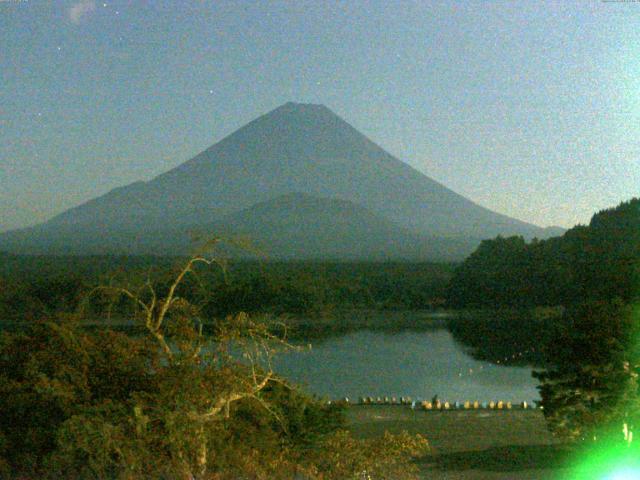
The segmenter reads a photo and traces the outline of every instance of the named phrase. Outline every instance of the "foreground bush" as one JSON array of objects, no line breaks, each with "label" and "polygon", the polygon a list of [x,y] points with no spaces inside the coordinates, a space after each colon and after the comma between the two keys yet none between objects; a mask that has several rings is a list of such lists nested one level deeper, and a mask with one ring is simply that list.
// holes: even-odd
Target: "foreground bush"
[{"label": "foreground bush", "polygon": [[119,287],[100,288],[97,292],[115,298],[127,297],[136,308],[132,313],[147,332],[137,338],[106,330],[92,332],[83,329],[74,318],[65,317],[34,323],[22,333],[5,333],[0,336],[0,476],[9,478],[238,479],[306,478],[313,480],[361,478],[365,473],[374,478],[414,479],[413,459],[428,451],[425,439],[403,435],[367,441],[355,440],[342,429],[344,422],[340,407],[328,406],[290,386],[271,369],[271,357],[281,348],[289,348],[283,340],[272,336],[266,327],[243,314],[226,318],[211,338],[203,337],[198,308],[179,296],[181,282],[197,262],[209,263],[198,256],[176,273],[176,280],[157,292],[149,282],[138,289]]}]

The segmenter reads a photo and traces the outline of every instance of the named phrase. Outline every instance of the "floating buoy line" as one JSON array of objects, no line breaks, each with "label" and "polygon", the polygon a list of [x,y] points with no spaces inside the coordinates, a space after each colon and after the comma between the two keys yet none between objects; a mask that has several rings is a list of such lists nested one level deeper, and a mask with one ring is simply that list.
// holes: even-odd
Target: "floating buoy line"
[{"label": "floating buoy line", "polygon": [[412,400],[411,397],[386,397],[361,397],[354,404],[347,396],[341,399],[327,402],[330,404],[338,404],[347,406],[352,405],[388,405],[409,406],[414,410],[437,411],[460,410],[478,410],[482,409],[497,410],[507,410],[518,409],[525,410],[539,408],[526,401],[515,403],[509,401],[495,400],[481,402],[477,400],[472,401],[468,400],[461,402],[457,401],[453,402],[437,400],[435,401],[419,400]]},{"label": "floating buoy line", "polygon": [[[493,367],[502,366],[513,366],[507,363],[511,360],[515,360],[521,358],[527,354],[531,353],[535,353],[536,349],[532,347],[529,349],[524,350],[515,353],[509,356],[504,357],[495,361],[495,366],[494,364],[488,365]],[[484,372],[488,370],[484,365],[481,365],[477,368],[470,368],[464,371],[461,371],[457,373],[458,378],[474,375],[475,374]]]}]

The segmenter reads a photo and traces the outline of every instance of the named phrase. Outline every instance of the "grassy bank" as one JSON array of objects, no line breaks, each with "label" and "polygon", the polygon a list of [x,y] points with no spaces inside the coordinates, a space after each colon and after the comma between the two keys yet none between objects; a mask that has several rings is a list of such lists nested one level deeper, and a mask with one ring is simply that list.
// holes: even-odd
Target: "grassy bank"
[{"label": "grassy bank", "polygon": [[425,435],[433,448],[433,454],[421,460],[422,478],[435,480],[450,479],[473,480],[487,479],[522,480],[563,478],[563,464],[568,453],[548,432],[542,412],[538,410],[486,411],[458,411],[436,412],[414,411],[407,407],[395,406],[353,406],[347,409],[348,422],[353,434],[363,438],[370,438],[381,434],[386,430],[395,433],[406,431]]}]

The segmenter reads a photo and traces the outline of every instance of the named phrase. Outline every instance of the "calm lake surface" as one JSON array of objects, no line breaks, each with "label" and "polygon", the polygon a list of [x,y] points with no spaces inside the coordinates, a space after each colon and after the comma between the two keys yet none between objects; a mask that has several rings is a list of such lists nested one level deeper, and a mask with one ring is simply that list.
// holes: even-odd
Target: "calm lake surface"
[{"label": "calm lake surface", "polygon": [[409,396],[413,398],[431,399],[436,393],[440,399],[452,401],[477,400],[481,401],[500,400],[516,402],[537,400],[539,395],[536,389],[537,381],[531,376],[532,368],[522,367],[505,367],[475,360],[465,352],[463,347],[455,341],[446,328],[415,332],[384,333],[363,330],[316,342],[310,351],[285,353],[276,358],[276,370],[282,375],[297,383],[304,385],[313,393],[333,399],[344,397],[356,399],[360,396]]}]

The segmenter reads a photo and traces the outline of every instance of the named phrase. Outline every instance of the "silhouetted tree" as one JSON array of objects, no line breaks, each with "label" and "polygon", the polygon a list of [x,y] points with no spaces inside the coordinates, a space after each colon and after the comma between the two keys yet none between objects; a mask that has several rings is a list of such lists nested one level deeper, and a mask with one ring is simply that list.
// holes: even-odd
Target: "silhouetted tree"
[{"label": "silhouetted tree", "polygon": [[540,391],[545,416],[551,429],[560,436],[573,440],[597,439],[609,435],[622,439],[622,427],[626,424],[629,432],[640,426],[640,393],[638,379],[640,368],[640,346],[638,342],[640,309],[623,305],[620,301],[607,302],[590,302],[568,309],[560,322],[556,322],[555,329],[545,349],[548,368],[533,375],[541,381]]}]

